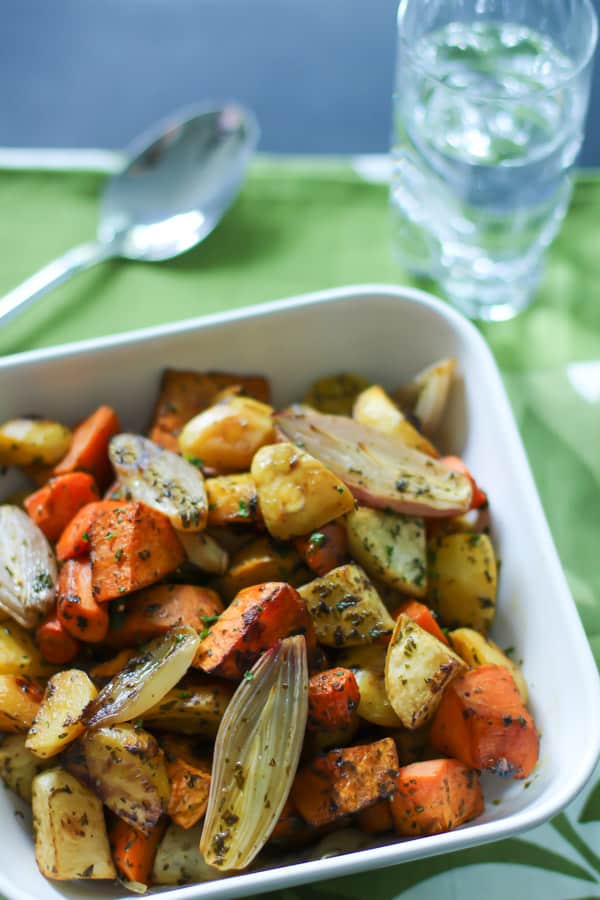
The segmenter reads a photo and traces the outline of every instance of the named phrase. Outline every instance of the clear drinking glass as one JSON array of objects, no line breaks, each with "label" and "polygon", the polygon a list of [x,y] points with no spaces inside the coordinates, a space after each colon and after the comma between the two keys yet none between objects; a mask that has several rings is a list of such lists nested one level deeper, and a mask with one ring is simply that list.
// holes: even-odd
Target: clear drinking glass
[{"label": "clear drinking glass", "polygon": [[571,191],[570,173],[582,143],[593,56],[597,38],[597,19],[590,0],[402,0],[398,12],[398,59],[394,98],[393,171],[391,194],[395,254],[405,268],[437,278],[451,301],[471,318],[506,320],[528,305],[540,277],[544,251],[554,237],[565,214]]}]

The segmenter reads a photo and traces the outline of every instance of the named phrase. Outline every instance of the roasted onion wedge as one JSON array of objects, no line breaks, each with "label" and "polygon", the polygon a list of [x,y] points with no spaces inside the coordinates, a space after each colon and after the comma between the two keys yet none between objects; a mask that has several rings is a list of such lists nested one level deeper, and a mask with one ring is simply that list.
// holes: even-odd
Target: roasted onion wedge
[{"label": "roasted onion wedge", "polygon": [[317,459],[344,481],[357,499],[366,506],[389,509],[406,514],[430,517],[442,517],[456,515],[469,509],[473,490],[467,478],[400,441],[346,417],[320,414],[306,406],[294,406],[276,415],[275,420],[279,430],[287,440],[295,443]]},{"label": "roasted onion wedge", "polygon": [[53,604],[56,589],[57,567],[53,551],[42,531],[35,525],[28,515],[16,506],[5,505],[0,507],[0,609],[26,628],[37,626]]},{"label": "roasted onion wedge", "polygon": [[208,507],[203,475],[199,469],[180,456],[159,446],[146,438],[138,435],[124,433],[113,437],[109,446],[109,455],[125,494],[132,500],[142,502],[168,517],[174,528],[181,531],[200,532],[205,526],[208,513]]},{"label": "roasted onion wedge", "polygon": [[236,691],[225,713],[217,735],[208,807],[199,849],[207,863],[221,871],[246,868],[267,841],[279,817],[289,793],[296,772],[305,732],[308,708],[308,680],[306,647],[303,635],[284,639],[264,654],[250,671]]},{"label": "roasted onion wedge", "polygon": [[83,723],[90,727],[127,722],[140,717],[163,698],[179,681],[187,671],[194,657],[200,638],[192,628],[184,625],[173,628],[163,636],[148,643],[140,655],[130,660],[124,668],[105,685],[96,698],[89,703],[82,718]]}]

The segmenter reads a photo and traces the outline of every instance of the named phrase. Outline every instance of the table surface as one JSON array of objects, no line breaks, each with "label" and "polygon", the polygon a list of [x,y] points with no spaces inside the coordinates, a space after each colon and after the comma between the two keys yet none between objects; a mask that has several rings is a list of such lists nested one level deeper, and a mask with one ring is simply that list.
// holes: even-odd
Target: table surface
[{"label": "table surface", "polygon": [[[385,151],[388,146],[395,47],[395,19],[397,0],[154,0],[104,0],[100,3],[78,0],[3,0],[0,40],[0,145],[50,147],[58,146],[120,148],[147,127],[176,108],[199,101],[234,98],[256,110],[263,132],[261,150],[281,153],[360,153]],[[596,68],[587,135],[581,158],[583,165],[600,165],[600,65]]]}]

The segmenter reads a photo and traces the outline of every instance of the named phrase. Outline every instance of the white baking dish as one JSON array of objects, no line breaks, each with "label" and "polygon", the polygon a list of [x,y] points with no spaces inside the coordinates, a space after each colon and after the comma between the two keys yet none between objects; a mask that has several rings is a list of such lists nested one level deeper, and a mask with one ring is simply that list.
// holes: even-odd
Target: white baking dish
[{"label": "white baking dish", "polygon": [[[115,406],[128,429],[144,429],[156,392],[160,371],[164,366],[261,372],[271,377],[277,405],[299,397],[315,376],[350,369],[392,387],[438,357],[453,355],[459,359],[462,379],[453,396],[445,431],[446,449],[462,454],[490,495],[496,542],[502,562],[499,608],[493,634],[501,646],[514,645],[531,689],[531,707],[542,736],[540,765],[528,783],[485,777],[486,811],[478,821],[451,833],[393,843],[327,860],[309,862],[171,890],[172,898],[221,898],[240,897],[447,852],[501,838],[534,827],[555,814],[573,798],[590,775],[600,752],[600,686],[596,668],[554,548],[501,380],[490,352],[476,328],[447,306],[424,293],[407,288],[360,286],[323,292],[226,314],[0,359],[0,421],[15,415],[37,412],[73,423],[103,401]],[[47,882],[35,868],[30,823],[15,815],[16,803],[8,792],[0,795],[0,892],[12,900],[123,896],[123,890],[104,883],[94,885]],[[0,478],[0,498],[14,483],[9,475]]]}]

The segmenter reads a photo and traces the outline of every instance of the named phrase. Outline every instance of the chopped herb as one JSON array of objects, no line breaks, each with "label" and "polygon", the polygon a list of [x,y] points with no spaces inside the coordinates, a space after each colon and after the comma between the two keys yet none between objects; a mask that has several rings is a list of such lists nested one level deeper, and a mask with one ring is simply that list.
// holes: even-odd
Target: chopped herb
[{"label": "chopped herb", "polygon": [[115,533],[113,532],[107,532],[105,536],[106,541],[115,537]]},{"label": "chopped herb", "polygon": [[243,518],[249,518],[251,514],[250,510],[247,503],[242,499],[240,498],[238,508],[238,515]]},{"label": "chopped herb", "polygon": [[336,489],[339,494],[344,494],[345,492],[345,488],[343,485],[340,485],[336,486]]},{"label": "chopped herb", "polygon": [[251,681],[254,677],[254,673],[250,670],[248,670],[244,672],[244,680]]},{"label": "chopped herb", "polygon": [[208,626],[215,623],[219,619],[219,615],[214,615],[210,616],[206,615],[204,615],[200,617],[203,623]]},{"label": "chopped herb", "polygon": [[321,532],[313,532],[309,538],[309,543],[319,548],[323,546],[326,542],[326,535]]},{"label": "chopped herb", "polygon": [[119,547],[115,553],[115,559],[118,563],[120,561],[123,553],[123,549]]},{"label": "chopped herb", "polygon": [[184,458],[192,465],[200,469],[204,468],[204,462],[201,458],[190,455],[184,455]]},{"label": "chopped herb", "polygon": [[82,536],[82,540],[87,543],[90,539],[88,531],[87,530],[83,532]]}]

